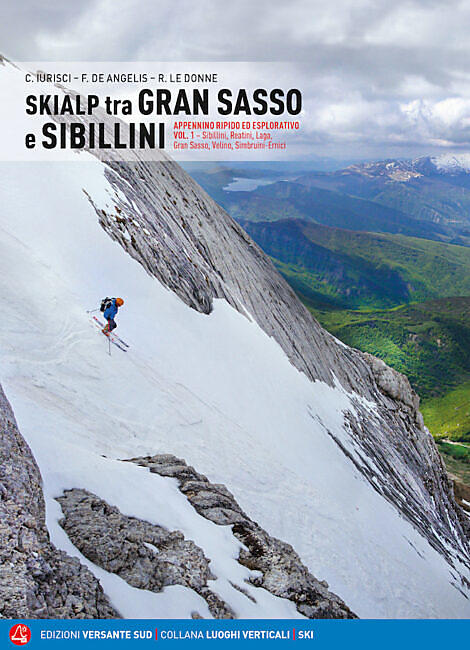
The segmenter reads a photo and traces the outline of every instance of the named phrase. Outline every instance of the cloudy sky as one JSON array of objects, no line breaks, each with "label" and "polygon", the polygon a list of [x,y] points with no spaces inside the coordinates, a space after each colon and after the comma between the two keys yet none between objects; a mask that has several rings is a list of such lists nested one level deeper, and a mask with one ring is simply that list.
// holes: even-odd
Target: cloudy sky
[{"label": "cloudy sky", "polygon": [[10,59],[44,61],[294,61],[305,98],[307,112],[305,136],[313,155],[325,155],[340,158],[391,157],[470,149],[470,2],[466,0],[289,0],[233,0],[229,3],[211,0],[75,0],[71,3],[55,0],[0,0],[3,6],[0,30],[0,50]]}]

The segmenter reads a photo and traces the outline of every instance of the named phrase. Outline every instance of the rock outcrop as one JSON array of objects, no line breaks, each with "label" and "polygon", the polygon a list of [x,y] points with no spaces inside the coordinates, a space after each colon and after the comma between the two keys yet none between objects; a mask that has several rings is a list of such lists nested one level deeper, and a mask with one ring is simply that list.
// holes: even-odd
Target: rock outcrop
[{"label": "rock outcrop", "polygon": [[399,404],[409,412],[413,417],[419,429],[424,430],[424,421],[419,409],[420,398],[412,388],[410,382],[406,376],[386,365],[384,361],[368,353],[362,353],[362,355],[369,365],[371,369],[378,388],[385,395]]},{"label": "rock outcrop", "polygon": [[169,531],[164,528],[136,518],[124,516],[116,507],[109,506],[105,501],[85,490],[75,489],[65,492],[58,500],[62,508],[64,516],[60,523],[76,547],[90,560],[107,571],[118,575],[133,587],[154,592],[161,592],[163,588],[172,585],[181,585],[193,590],[205,599],[214,618],[233,618],[234,614],[229,606],[218,597],[208,586],[208,580],[213,579],[209,564],[210,560],[205,557],[203,550],[190,540],[186,540],[180,531]]},{"label": "rock outcrop", "polygon": [[29,448],[19,432],[13,413],[1,387],[0,389],[0,618],[118,618],[119,614],[111,606],[100,585],[92,573],[75,558],[70,557],[65,553],[54,548],[50,541],[45,522],[45,511],[40,472]]},{"label": "rock outcrop", "polygon": [[233,534],[246,548],[241,549],[238,561],[250,569],[258,571],[262,574],[251,582],[256,586],[262,587],[275,595],[293,601],[300,613],[309,618],[355,618],[355,616],[340,598],[328,590],[328,584],[315,578],[303,564],[292,546],[271,536],[244,513],[230,491],[223,484],[214,484],[183,460],[172,455],[163,454],[150,457],[134,458],[128,461],[147,468],[153,473],[177,479],[180,490],[200,515],[219,525],[231,525]]}]

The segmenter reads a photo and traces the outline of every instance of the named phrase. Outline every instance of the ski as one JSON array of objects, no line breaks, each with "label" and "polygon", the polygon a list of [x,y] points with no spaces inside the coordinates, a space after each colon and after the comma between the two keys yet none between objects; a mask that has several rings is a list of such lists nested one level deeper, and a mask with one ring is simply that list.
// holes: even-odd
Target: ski
[{"label": "ski", "polygon": [[93,320],[96,326],[100,329],[101,333],[107,337],[111,343],[112,343],[122,351],[127,352],[129,347],[128,345],[123,342],[117,337],[111,333],[105,333],[101,331],[105,326],[97,317],[93,316]]},{"label": "ski", "polygon": [[[112,337],[113,337],[122,345],[127,348],[131,347],[116,334],[113,332],[111,332]],[[102,329],[106,325],[95,316],[93,316],[93,319],[99,324]]]},{"label": "ski", "polygon": [[116,338],[118,342],[124,346],[124,347],[129,348],[129,344],[128,344],[121,339],[118,335],[114,334],[111,335]]},{"label": "ski", "polygon": [[115,338],[109,336],[109,334],[103,334],[108,337],[111,343],[112,343],[121,350],[125,352],[127,352],[127,348],[124,347],[120,345],[120,343],[114,339]]}]

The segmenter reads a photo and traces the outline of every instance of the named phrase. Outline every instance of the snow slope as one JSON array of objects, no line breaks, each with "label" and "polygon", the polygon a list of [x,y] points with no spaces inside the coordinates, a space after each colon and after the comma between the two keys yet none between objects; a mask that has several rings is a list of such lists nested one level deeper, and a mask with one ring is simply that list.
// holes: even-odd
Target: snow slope
[{"label": "snow slope", "polygon": [[[178,454],[215,482],[223,482],[234,493],[242,508],[271,534],[291,543],[307,565],[361,617],[469,617],[470,603],[453,584],[456,579],[450,566],[387,501],[376,493],[325,431],[328,427],[347,441],[342,410],[355,410],[345,389],[311,381],[291,365],[281,348],[253,322],[219,299],[209,317],[191,309],[153,278],[102,230],[83,189],[102,207],[111,204],[112,189],[104,176],[104,165],[83,154],[83,162],[0,165],[0,377],[23,434],[30,445],[43,475],[49,528],[54,544],[81,558],[98,577],[115,607],[126,617],[189,616],[193,609],[208,617],[206,602],[183,587],[169,587],[160,595],[134,589],[81,557],[57,522],[62,513],[55,499],[65,488],[86,488],[127,514],[181,531],[204,550],[218,579],[212,586],[241,617],[299,617],[292,603],[251,586],[256,605],[229,584],[241,584],[250,572],[235,561],[240,545],[229,530],[200,518],[170,480],[118,459],[158,453]],[[118,318],[120,335],[132,345],[127,354],[113,348],[109,357],[106,341],[90,322],[86,310],[95,307],[103,295],[120,295],[127,301]]]}]

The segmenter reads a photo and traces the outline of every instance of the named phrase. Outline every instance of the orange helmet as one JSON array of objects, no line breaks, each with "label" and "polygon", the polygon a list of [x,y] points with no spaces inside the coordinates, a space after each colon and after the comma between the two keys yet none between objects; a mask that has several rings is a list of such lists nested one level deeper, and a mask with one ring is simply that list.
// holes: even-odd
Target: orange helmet
[{"label": "orange helmet", "polygon": [[123,305],[124,304],[124,300],[122,298],[118,297],[117,299],[116,297],[116,303],[119,307]]}]

